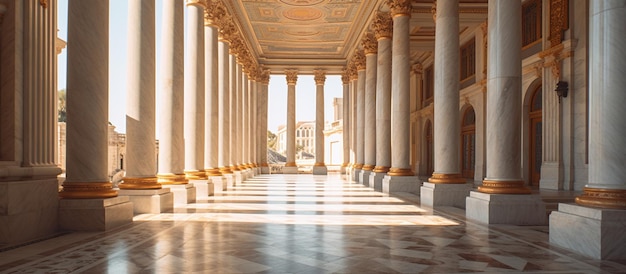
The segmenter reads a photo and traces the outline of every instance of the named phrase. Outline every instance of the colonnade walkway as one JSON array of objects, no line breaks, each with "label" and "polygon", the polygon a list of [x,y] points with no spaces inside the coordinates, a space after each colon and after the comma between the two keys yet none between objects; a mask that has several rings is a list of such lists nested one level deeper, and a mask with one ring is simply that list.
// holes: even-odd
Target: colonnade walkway
[{"label": "colonnade walkway", "polygon": [[64,273],[76,272],[99,273],[187,273],[191,272],[208,273],[454,273],[462,272],[613,273],[626,270],[626,262],[591,260],[548,244],[548,226],[484,225],[465,221],[463,209],[443,207],[436,210],[419,207],[419,197],[406,193],[389,196],[337,176],[302,175],[263,175],[252,178],[215,195],[191,204],[177,206],[172,213],[136,215],[132,224],[105,232],[82,232],[64,233],[53,238],[0,252],[0,273],[27,272]]}]

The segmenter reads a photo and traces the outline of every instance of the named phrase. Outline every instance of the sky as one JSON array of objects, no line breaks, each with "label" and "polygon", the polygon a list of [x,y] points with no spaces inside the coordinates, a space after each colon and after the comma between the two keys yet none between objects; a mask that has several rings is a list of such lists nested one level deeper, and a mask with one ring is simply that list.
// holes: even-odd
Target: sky
[{"label": "sky", "polygon": [[[125,133],[126,93],[127,39],[128,9],[126,0],[110,0],[109,39],[109,120],[115,127],[118,132]],[[284,75],[271,75],[268,90],[268,130],[276,132],[279,125],[286,124],[287,102],[287,83]],[[296,87],[296,121],[315,121],[315,100],[316,86],[312,75],[299,75]],[[343,97],[343,86],[339,75],[328,75],[325,84],[325,120],[330,121],[334,117],[332,103],[333,97]],[[67,6],[68,0],[58,0],[58,37],[67,41]],[[59,55],[58,64],[58,89],[66,89],[67,48]],[[161,0],[157,0],[156,7],[157,79],[159,71],[161,11]],[[157,80],[157,92],[160,87]],[[157,107],[160,99],[157,97]],[[66,95],[71,97],[71,92]],[[159,118],[157,110],[157,120]]]}]

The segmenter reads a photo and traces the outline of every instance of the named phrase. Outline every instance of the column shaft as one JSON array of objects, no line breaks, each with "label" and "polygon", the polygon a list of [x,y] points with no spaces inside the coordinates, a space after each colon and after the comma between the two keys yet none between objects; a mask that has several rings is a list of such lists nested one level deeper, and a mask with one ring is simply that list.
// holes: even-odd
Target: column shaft
[{"label": "column shaft", "polygon": [[626,53],[622,50],[626,44],[626,37],[617,34],[623,33],[623,27],[626,22],[626,6],[621,2],[593,1],[590,5],[589,67],[594,69],[590,70],[589,115],[590,128],[589,143],[589,182],[584,189],[583,195],[576,198],[576,202],[581,205],[608,208],[626,209],[626,171],[623,164],[626,160],[626,130],[623,126],[626,122],[626,112],[623,105],[626,100],[623,88],[626,84],[626,79],[623,72],[626,61]]},{"label": "column shaft", "polygon": [[230,112],[230,157],[229,164],[233,171],[240,171],[239,166],[238,149],[239,151],[238,121],[238,91],[239,87],[238,76],[238,65],[236,61],[236,57],[234,54],[233,48],[231,48],[231,55],[230,53],[229,58],[230,78],[229,76],[230,86],[229,96]]},{"label": "column shaft", "polygon": [[410,96],[409,92],[410,86],[410,66],[409,62],[410,58],[409,45],[409,27],[410,13],[398,13],[393,16],[392,75],[391,116],[391,130],[392,167],[387,175],[396,176],[412,176],[413,172],[411,171],[409,162],[410,146],[410,118]]},{"label": "column shaft", "polygon": [[[314,167],[324,167],[321,173],[326,174],[325,165],[325,154],[324,133],[323,133],[325,121],[324,114],[324,85],[326,77],[325,75],[325,71],[321,70],[314,70],[315,75],[314,79],[316,84],[316,109],[315,132],[315,162]],[[317,170],[314,170],[314,174],[316,174]]]},{"label": "column shaft", "polygon": [[185,172],[188,179],[207,179],[206,174],[204,171],[204,125],[205,96],[204,48],[204,31],[203,27],[204,19],[204,14],[203,5],[199,2],[191,0],[187,2],[187,37],[185,55],[184,98],[184,135],[185,157]]},{"label": "column shaft", "polygon": [[521,137],[521,37],[518,33],[521,26],[521,3],[517,1],[489,1],[488,27],[489,37],[489,67],[487,81],[487,110],[486,125],[487,129],[486,144],[486,177],[478,191],[486,193],[499,194],[525,194],[530,193],[529,189],[523,186],[524,183],[521,178]]},{"label": "column shaft", "polygon": [[269,71],[263,71],[263,75],[260,82],[261,86],[258,96],[258,106],[259,104],[257,115],[258,119],[259,143],[259,163],[262,168],[268,169],[269,166],[267,160],[267,151],[268,147],[267,143],[268,111],[268,95]]},{"label": "column shaft", "polygon": [[205,140],[204,163],[205,172],[209,176],[220,176],[218,161],[219,152],[219,129],[218,125],[219,109],[219,93],[218,84],[219,80],[218,61],[218,37],[217,28],[213,25],[205,23],[205,45],[206,49],[205,62]]},{"label": "column shaft", "polygon": [[377,53],[374,51],[366,53],[366,72],[364,100],[364,139],[363,143],[364,149],[364,162],[363,170],[370,171],[374,169],[376,162],[376,93],[377,61],[378,57]]},{"label": "column shaft", "polygon": [[296,123],[295,119],[296,113],[296,100],[295,87],[297,79],[297,71],[287,71],[287,82],[288,86],[287,103],[287,124],[286,128],[287,140],[287,158],[286,167],[296,167],[295,157],[296,151],[295,129]]},{"label": "column shaft", "polygon": [[373,171],[380,173],[388,172],[391,165],[391,84],[392,54],[391,50],[392,42],[389,37],[383,37],[378,39],[378,58],[376,98],[376,165]]},{"label": "column shaft", "polygon": [[162,186],[157,182],[156,173],[155,100],[156,61],[155,24],[155,1],[151,0],[129,1],[128,48],[128,55],[126,125],[126,147],[125,162],[126,174],[123,183],[118,186],[122,189],[158,189]]},{"label": "column shaft", "polygon": [[362,169],[364,165],[365,155],[364,156],[365,149],[364,142],[365,130],[364,132],[365,122],[365,84],[366,72],[364,67],[358,70],[358,79],[356,87],[357,105],[356,119],[357,123],[356,128],[356,162],[355,169]]},{"label": "column shaft", "polygon": [[219,104],[219,114],[218,129],[219,133],[218,150],[219,150],[218,165],[221,173],[226,174],[232,173],[230,166],[230,86],[229,53],[229,42],[220,39],[218,43],[218,90],[219,94],[218,98]]},{"label": "column shaft", "polygon": [[459,109],[459,65],[460,61],[459,44],[459,5],[458,0],[437,1],[436,30],[435,36],[434,81],[434,137],[434,172],[428,182],[435,183],[465,184],[465,180],[460,176],[459,155],[460,136]]},{"label": "column shaft", "polygon": [[73,41],[72,51],[68,51],[67,91],[68,89],[67,104],[67,178],[63,185],[63,191],[59,194],[63,198],[108,198],[117,196],[117,191],[113,190],[107,172],[108,102],[108,39],[109,5],[108,1],[102,1],[90,2],[73,0],[68,3],[68,40]]},{"label": "column shaft", "polygon": [[357,150],[357,126],[358,122],[357,115],[358,109],[357,104],[358,106],[357,85],[358,79],[355,74],[351,76],[350,91],[350,115],[351,119],[350,128],[350,163],[353,168],[361,168],[357,166],[357,160],[356,156]]},{"label": "column shaft", "polygon": [[241,117],[240,121],[241,125],[241,142],[241,164],[244,169],[249,168],[249,151],[250,143],[248,138],[249,130],[248,125],[249,119],[248,115],[249,111],[248,105],[249,97],[249,85],[248,76],[246,72],[242,72],[242,86],[240,104],[240,111]]},{"label": "column shaft", "polygon": [[343,149],[343,155],[342,172],[345,172],[344,168],[348,167],[350,160],[350,135],[351,137],[350,126],[351,122],[350,115],[350,106],[351,102],[350,97],[350,82],[348,72],[344,70],[344,75],[342,75],[343,91],[343,102],[342,109],[343,113],[342,129],[343,137],[342,135]]}]

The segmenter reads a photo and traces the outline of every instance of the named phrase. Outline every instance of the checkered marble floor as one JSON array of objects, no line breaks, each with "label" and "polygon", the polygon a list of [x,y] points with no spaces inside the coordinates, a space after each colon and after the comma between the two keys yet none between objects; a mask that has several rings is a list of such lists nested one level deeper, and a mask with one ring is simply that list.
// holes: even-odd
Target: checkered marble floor
[{"label": "checkered marble floor", "polygon": [[388,196],[358,184],[341,179],[339,175],[320,176],[306,175],[264,175],[255,177],[216,195],[176,209],[170,213],[137,215],[132,224],[105,232],[81,233],[64,233],[47,240],[0,252],[0,272],[5,273],[235,273],[457,273],[476,272],[499,273],[509,272],[560,273],[626,273],[626,262],[598,261],[579,256],[549,244],[547,226],[530,226],[484,225],[465,221],[463,209],[447,207],[433,209],[419,207],[419,197],[406,193],[395,196]]}]

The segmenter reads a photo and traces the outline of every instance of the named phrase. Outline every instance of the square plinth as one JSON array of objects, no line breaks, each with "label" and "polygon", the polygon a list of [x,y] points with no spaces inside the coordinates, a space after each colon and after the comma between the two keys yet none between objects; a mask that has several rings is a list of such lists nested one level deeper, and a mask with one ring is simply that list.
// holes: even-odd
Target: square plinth
[{"label": "square plinth", "polygon": [[118,191],[118,196],[128,196],[131,203],[133,202],[134,214],[141,214],[146,213],[157,214],[165,212],[170,212],[173,210],[174,196],[169,188],[163,188],[159,189],[148,189],[144,190],[122,189]]},{"label": "square plinth", "polygon": [[423,182],[423,185],[420,189],[420,197],[421,205],[432,207],[437,206],[452,206],[462,208],[466,208],[466,199],[473,186],[469,184],[435,184],[427,182]]},{"label": "square plinth", "polygon": [[471,191],[470,196],[466,198],[466,218],[483,223],[492,224],[530,225],[547,225],[546,208],[545,204],[539,195],[521,194],[489,194],[476,191]]},{"label": "square plinth", "polygon": [[369,187],[370,186],[369,179],[371,172],[372,174],[371,170],[361,170],[358,176],[359,182],[365,186]]},{"label": "square plinth", "polygon": [[383,179],[382,185],[383,193],[406,192],[412,193],[419,194],[421,185],[421,182],[418,177],[414,176],[393,176],[385,175]]},{"label": "square plinth", "polygon": [[174,205],[196,203],[196,189],[193,184],[184,184],[182,185],[164,185],[163,188],[170,188],[170,190],[174,195]]},{"label": "square plinth", "polygon": [[313,175],[327,175],[328,171],[326,166],[314,166],[312,170]]},{"label": "square plinth", "polygon": [[190,180],[189,183],[194,185],[196,189],[196,199],[204,199],[206,200],[209,196],[213,196],[215,192],[215,186],[212,181],[210,177],[209,179],[205,180]]},{"label": "square plinth", "polygon": [[388,174],[385,172],[372,172],[370,175],[369,184],[370,182],[370,188],[371,186],[374,190],[382,192],[382,185],[384,176]]},{"label": "square plinth", "polygon": [[132,223],[133,213],[133,205],[130,201],[128,196],[119,196],[114,198],[102,199],[60,199],[58,212],[60,229],[75,231],[103,231],[127,224]]}]

